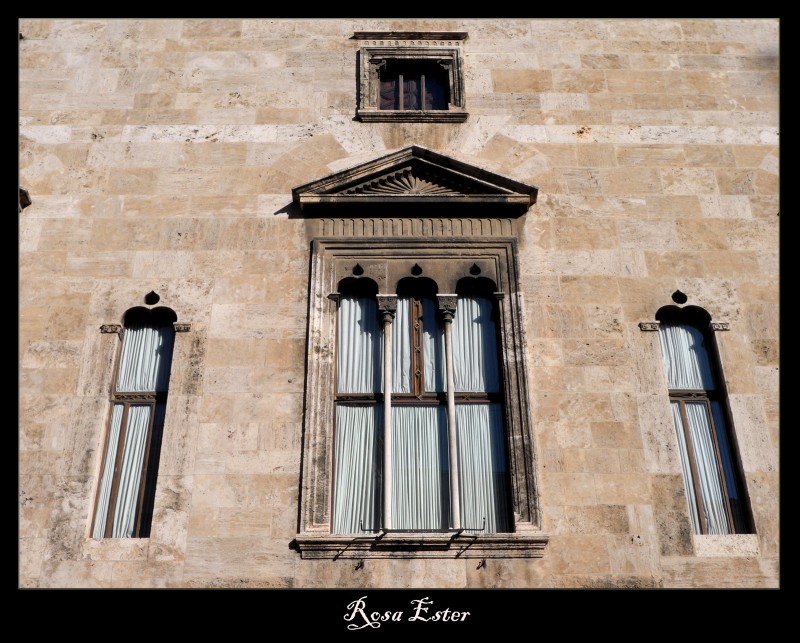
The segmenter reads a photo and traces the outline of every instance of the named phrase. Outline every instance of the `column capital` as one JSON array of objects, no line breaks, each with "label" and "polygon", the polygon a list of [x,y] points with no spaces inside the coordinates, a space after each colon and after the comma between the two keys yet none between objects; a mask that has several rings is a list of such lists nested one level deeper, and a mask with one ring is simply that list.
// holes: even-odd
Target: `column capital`
[{"label": "column capital", "polygon": [[446,322],[452,322],[456,312],[458,297],[456,294],[440,294],[437,295],[439,310],[442,315],[443,320]]},{"label": "column capital", "polygon": [[383,322],[390,322],[394,319],[397,309],[397,295],[385,294],[377,294],[376,296],[378,311]]}]

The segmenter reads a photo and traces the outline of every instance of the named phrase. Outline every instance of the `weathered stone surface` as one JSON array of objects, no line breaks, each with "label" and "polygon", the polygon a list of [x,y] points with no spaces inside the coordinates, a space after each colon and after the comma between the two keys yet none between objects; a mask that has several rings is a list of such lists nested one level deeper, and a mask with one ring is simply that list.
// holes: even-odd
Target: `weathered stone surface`
[{"label": "weathered stone surface", "polygon": [[[18,470],[20,588],[523,588],[778,587],[780,582],[779,191],[779,21],[775,19],[24,19],[19,20],[19,181],[33,202],[19,212]],[[516,240],[511,280],[497,288],[519,300],[516,347],[531,398],[517,402],[529,421],[528,460],[510,463],[527,471],[548,540],[541,558],[308,560],[292,549],[310,466],[330,467],[332,445],[313,443],[334,409],[308,416],[313,364],[332,357],[335,346],[316,347],[310,325],[319,313],[309,294],[312,240],[323,236],[368,243],[400,239],[411,227],[436,246],[466,237]],[[657,332],[641,330],[678,290],[730,329],[715,333],[755,533],[714,537],[692,535]],[[152,290],[186,327],[176,337],[150,539],[89,539],[120,341],[99,326],[116,324]],[[443,209],[436,228],[417,217],[386,217],[380,206],[365,216],[345,211],[338,221],[308,219],[292,200],[292,188],[414,144],[538,188],[537,203],[520,219],[469,218]],[[466,121],[454,123],[356,121],[358,31],[466,31],[457,44],[463,56]],[[336,376],[333,366],[314,382],[325,390]],[[314,498],[329,514],[330,493]]]}]

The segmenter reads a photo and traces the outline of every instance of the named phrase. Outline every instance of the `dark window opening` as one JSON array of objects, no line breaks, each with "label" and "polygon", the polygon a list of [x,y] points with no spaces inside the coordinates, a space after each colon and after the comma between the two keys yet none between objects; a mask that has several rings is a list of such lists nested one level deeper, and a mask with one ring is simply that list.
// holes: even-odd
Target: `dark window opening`
[{"label": "dark window opening", "polygon": [[379,105],[381,110],[410,110],[415,111],[438,110],[447,110],[450,103],[448,73],[439,63],[425,61],[407,61],[389,60],[381,70],[379,79],[380,95]]}]

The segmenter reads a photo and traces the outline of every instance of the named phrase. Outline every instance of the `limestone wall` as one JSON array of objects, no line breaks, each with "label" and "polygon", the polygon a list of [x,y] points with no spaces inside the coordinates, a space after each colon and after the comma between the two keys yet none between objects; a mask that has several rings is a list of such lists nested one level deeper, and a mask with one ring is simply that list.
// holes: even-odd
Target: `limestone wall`
[{"label": "limestone wall", "polygon": [[[779,22],[771,19],[512,20],[22,19],[19,23],[19,180],[33,202],[19,213],[19,587],[442,587],[775,587],[779,586],[778,197]],[[304,560],[288,547],[298,529],[310,248],[316,225],[290,215],[293,187],[413,143],[540,188],[537,202],[517,225],[542,530],[551,536],[542,559],[448,560]],[[639,329],[678,290],[731,329],[717,334],[756,533],[722,538],[691,536],[657,336]],[[151,290],[192,329],[177,336],[151,538],[94,540],[89,537],[118,339],[98,327],[116,323]],[[466,31],[462,45],[467,119],[464,123],[367,123],[355,121],[357,31]]]}]

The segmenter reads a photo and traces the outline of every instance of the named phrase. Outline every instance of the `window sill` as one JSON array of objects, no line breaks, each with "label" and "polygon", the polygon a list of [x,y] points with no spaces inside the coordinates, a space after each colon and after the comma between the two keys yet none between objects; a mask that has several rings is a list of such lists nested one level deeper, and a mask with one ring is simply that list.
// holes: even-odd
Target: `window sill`
[{"label": "window sill", "polygon": [[150,538],[111,538],[95,539],[91,537],[85,537],[82,543],[82,554],[83,558],[99,561],[117,561],[146,560],[148,556]]},{"label": "window sill", "polygon": [[727,535],[693,535],[694,550],[697,557],[759,557],[758,535],[754,534],[729,534]]},{"label": "window sill", "polygon": [[476,535],[461,533],[434,533],[396,532],[358,536],[305,533],[298,535],[291,545],[305,559],[416,558],[541,558],[550,536],[537,531],[527,533],[523,532]]},{"label": "window sill", "polygon": [[424,111],[402,110],[391,110],[359,109],[357,112],[357,120],[364,122],[454,122],[465,122],[468,116],[467,112],[460,110],[436,110]]}]

